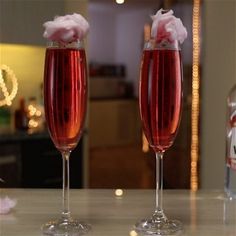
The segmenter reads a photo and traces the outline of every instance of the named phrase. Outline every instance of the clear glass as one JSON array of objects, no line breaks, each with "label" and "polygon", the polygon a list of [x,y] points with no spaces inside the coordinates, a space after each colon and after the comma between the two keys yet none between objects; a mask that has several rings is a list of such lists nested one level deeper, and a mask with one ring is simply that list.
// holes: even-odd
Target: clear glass
[{"label": "clear glass", "polygon": [[64,235],[69,236],[71,235],[76,236],[85,234],[90,230],[91,226],[88,224],[76,220],[71,217],[69,205],[69,192],[70,180],[69,165],[70,153],[77,145],[81,137],[85,119],[87,99],[87,83],[86,60],[85,52],[81,42],[76,42],[68,44],[62,44],[55,42],[50,42],[46,49],[44,75],[44,101],[45,115],[49,132],[52,140],[62,156],[63,166],[63,175],[62,210],[61,217],[57,220],[52,220],[42,226],[42,232],[46,235],[55,235],[60,236]]},{"label": "clear glass", "polygon": [[226,194],[229,199],[236,199],[236,84],[235,84],[230,91],[227,99],[227,103],[226,134],[226,166],[225,185],[225,190]]},{"label": "clear glass", "polygon": [[182,65],[180,51],[178,42],[168,43],[170,42],[165,41],[159,44],[152,40],[151,40],[145,44],[141,66],[140,74],[139,93],[139,104],[140,112],[144,133],[149,143],[156,155],[156,204],[154,212],[149,218],[139,221],[134,227],[137,232],[146,235],[172,235],[181,232],[182,228],[182,223],[176,220],[169,220],[164,213],[163,208],[163,157],[164,153],[173,143],[178,130],[182,111]]}]

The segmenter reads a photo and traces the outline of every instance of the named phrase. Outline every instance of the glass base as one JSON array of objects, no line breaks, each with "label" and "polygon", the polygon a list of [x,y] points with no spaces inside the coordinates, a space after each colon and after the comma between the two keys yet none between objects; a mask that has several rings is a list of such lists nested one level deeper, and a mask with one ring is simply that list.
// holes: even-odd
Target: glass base
[{"label": "glass base", "polygon": [[164,213],[162,216],[158,216],[158,218],[155,213],[151,218],[142,220],[135,225],[134,228],[136,232],[145,235],[176,235],[181,232],[183,228],[182,223],[176,220],[169,220],[165,217]]},{"label": "glass base", "polygon": [[83,222],[80,222],[76,220],[70,219],[69,220],[65,219],[60,219],[62,220],[51,221],[43,225],[41,228],[44,235],[57,236],[80,236],[85,234],[92,229],[90,225]]}]

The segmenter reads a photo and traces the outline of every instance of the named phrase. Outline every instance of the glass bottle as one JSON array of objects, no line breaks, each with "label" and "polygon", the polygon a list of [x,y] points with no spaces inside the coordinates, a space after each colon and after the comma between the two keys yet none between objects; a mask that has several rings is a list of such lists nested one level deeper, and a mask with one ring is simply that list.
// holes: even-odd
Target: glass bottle
[{"label": "glass bottle", "polygon": [[230,91],[228,96],[227,103],[227,124],[226,145],[226,174],[225,185],[225,189],[227,196],[231,199],[236,199],[236,84],[235,84]]},{"label": "glass bottle", "polygon": [[24,98],[20,98],[19,101],[19,107],[16,109],[15,114],[15,129],[17,130],[26,131],[28,128],[28,124],[27,113],[25,104],[25,100]]}]

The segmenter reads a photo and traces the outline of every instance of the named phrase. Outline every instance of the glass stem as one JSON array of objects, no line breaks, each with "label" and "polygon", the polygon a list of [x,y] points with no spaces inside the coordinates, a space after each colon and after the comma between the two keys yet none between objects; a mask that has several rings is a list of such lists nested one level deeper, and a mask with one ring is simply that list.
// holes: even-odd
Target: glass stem
[{"label": "glass stem", "polygon": [[163,193],[163,153],[161,152],[157,152],[156,155],[156,205],[155,214],[159,214],[158,215],[163,217],[163,209],[162,205]]},{"label": "glass stem", "polygon": [[70,216],[69,203],[69,194],[70,182],[70,178],[69,165],[70,151],[64,151],[66,152],[62,152],[63,166],[63,189],[62,198],[63,196],[62,202],[62,208],[63,206],[62,216],[64,220],[68,220]]}]

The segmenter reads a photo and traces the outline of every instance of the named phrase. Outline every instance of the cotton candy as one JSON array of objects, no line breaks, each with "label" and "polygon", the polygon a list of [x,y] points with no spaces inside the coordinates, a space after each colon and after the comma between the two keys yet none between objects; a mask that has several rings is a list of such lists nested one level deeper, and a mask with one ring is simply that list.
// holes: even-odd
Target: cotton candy
[{"label": "cotton candy", "polygon": [[44,23],[43,25],[45,29],[43,36],[48,39],[52,41],[55,41],[64,43],[68,43],[80,40],[80,41],[84,39],[84,38],[87,34],[89,30],[89,24],[85,18],[79,14],[73,13],[75,14],[70,15],[60,16],[55,17],[53,21],[49,21]]},{"label": "cotton candy", "polygon": [[0,198],[0,214],[5,214],[9,213],[11,209],[15,207],[16,203],[16,200],[13,200],[8,197],[4,197],[6,198]]},{"label": "cotton candy", "polygon": [[163,13],[163,9],[160,9],[155,15],[151,16],[152,20],[153,20],[151,32],[151,36],[160,44],[163,40],[171,42],[177,40],[182,44],[187,37],[187,31],[185,27],[183,25],[181,20],[173,15],[174,12],[171,10],[167,12]]}]

